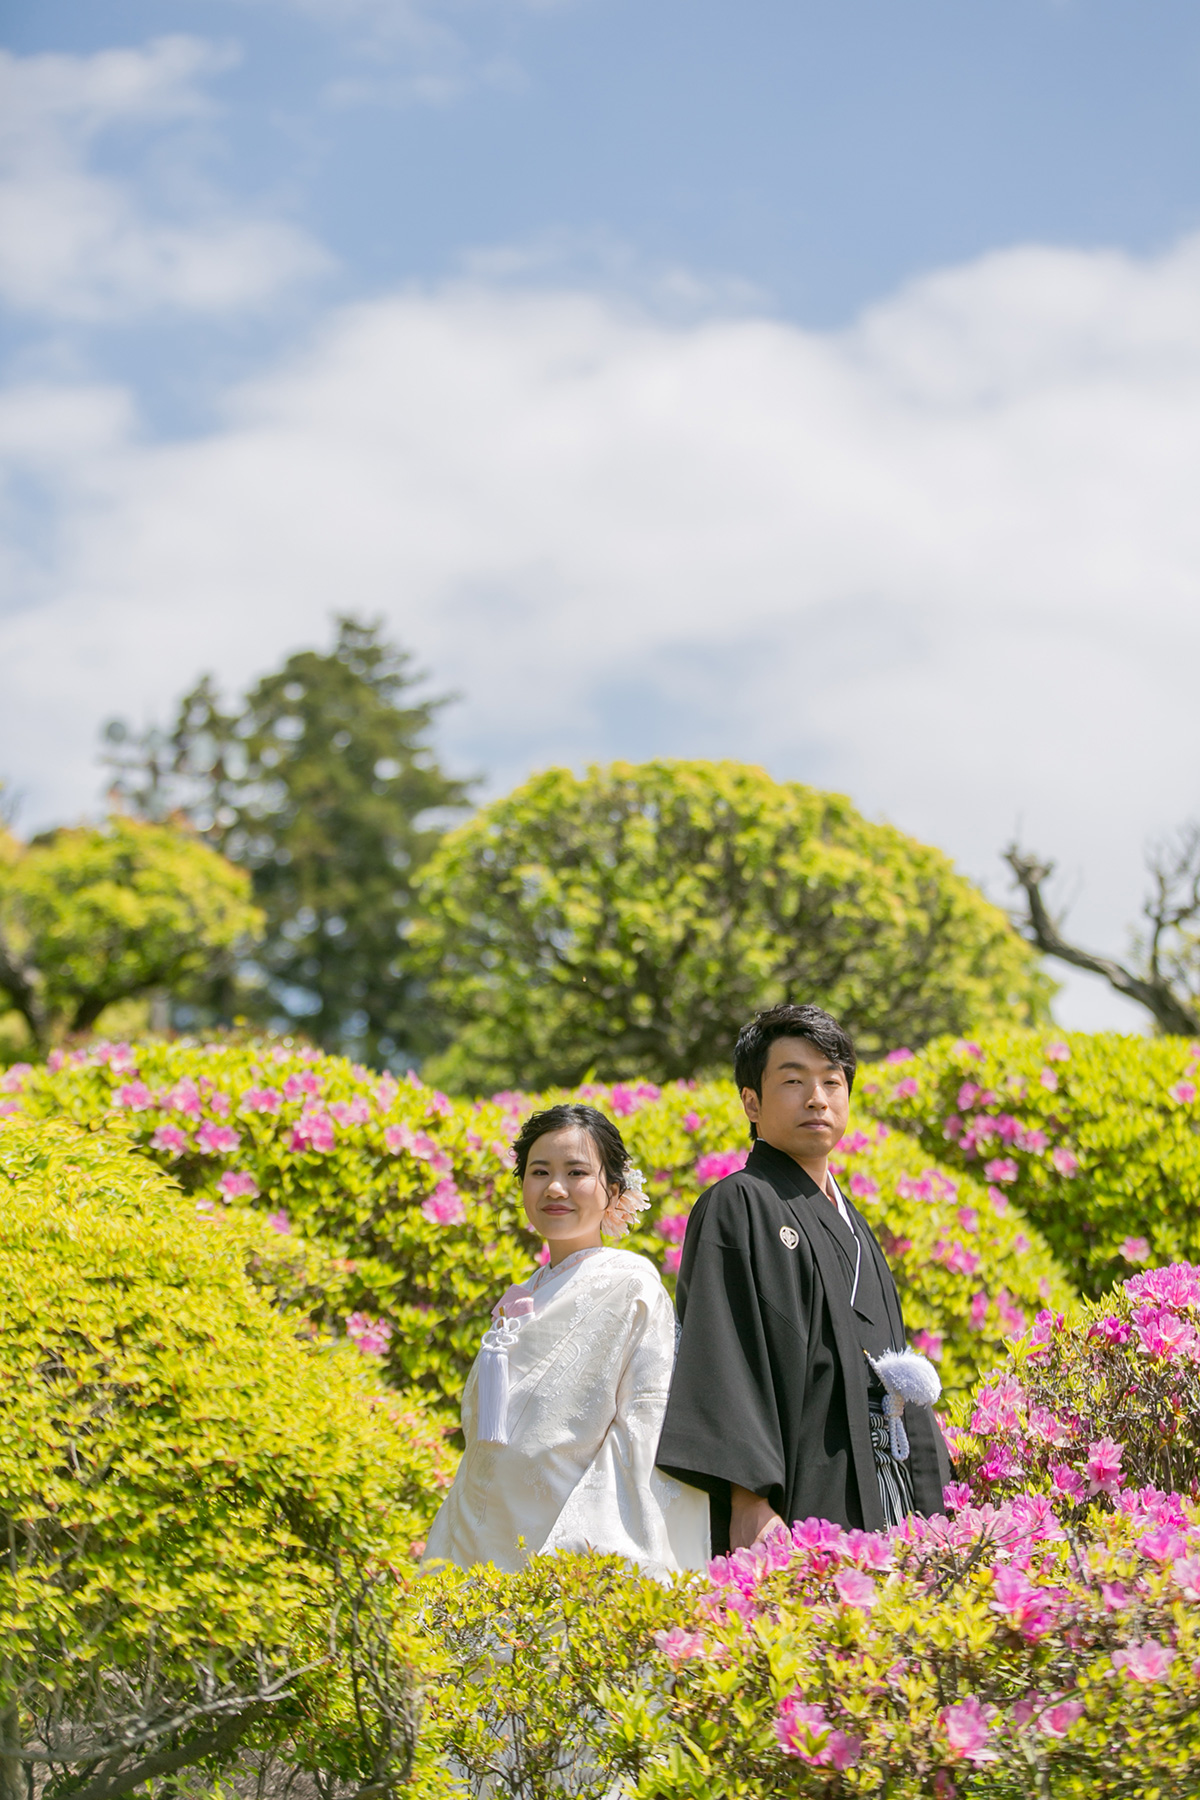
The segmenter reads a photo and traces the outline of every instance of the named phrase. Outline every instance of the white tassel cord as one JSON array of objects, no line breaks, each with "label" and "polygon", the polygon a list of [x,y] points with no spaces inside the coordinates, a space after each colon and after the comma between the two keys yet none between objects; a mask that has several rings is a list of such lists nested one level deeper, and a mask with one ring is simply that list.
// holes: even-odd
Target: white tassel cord
[{"label": "white tassel cord", "polygon": [[517,1341],[519,1321],[503,1318],[484,1334],[478,1360],[477,1403],[477,1437],[479,1442],[503,1445],[508,1443],[507,1420],[510,1382],[508,1349]]},{"label": "white tassel cord", "polygon": [[903,1422],[903,1413],[906,1402],[922,1406],[933,1405],[941,1394],[941,1382],[936,1370],[925,1356],[910,1349],[886,1352],[877,1359],[868,1356],[868,1360],[885,1389],[884,1411],[889,1423],[889,1433],[892,1454],[897,1461],[906,1461],[911,1451]]}]

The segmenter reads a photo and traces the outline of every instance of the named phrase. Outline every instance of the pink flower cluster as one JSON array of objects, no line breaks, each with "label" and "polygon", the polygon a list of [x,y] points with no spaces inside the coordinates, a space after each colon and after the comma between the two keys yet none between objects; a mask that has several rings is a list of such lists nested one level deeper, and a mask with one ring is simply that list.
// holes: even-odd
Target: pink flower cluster
[{"label": "pink flower cluster", "polygon": [[346,1333],[359,1350],[365,1355],[380,1356],[386,1353],[393,1333],[393,1328],[387,1321],[373,1318],[363,1312],[354,1312],[346,1319]]},{"label": "pink flower cluster", "polygon": [[696,1178],[701,1187],[707,1187],[744,1168],[750,1152],[742,1147],[726,1151],[708,1153],[698,1159],[695,1170]]}]

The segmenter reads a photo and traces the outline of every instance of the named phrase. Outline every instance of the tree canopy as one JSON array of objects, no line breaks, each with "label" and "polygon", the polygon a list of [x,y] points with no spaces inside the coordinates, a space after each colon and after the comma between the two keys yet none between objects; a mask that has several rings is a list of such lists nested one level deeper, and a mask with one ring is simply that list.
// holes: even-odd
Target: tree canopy
[{"label": "tree canopy", "polygon": [[410,655],[382,641],[379,626],[342,617],[332,652],[299,651],[228,708],[207,676],[181,701],[173,730],[133,737],[119,721],[106,728],[118,791],[131,808],[150,818],[181,809],[211,844],[251,872],[254,896],[267,921],[254,963],[239,970],[239,988],[212,996],[217,1017],[239,1013],[280,1026],[298,1023],[321,1044],[371,1060],[404,1061],[436,1039],[423,989],[413,972],[406,937],[412,910],[412,878],[439,838],[439,812],[464,805],[466,785],[443,774],[427,739],[440,700],[414,698]]},{"label": "tree canopy", "polygon": [[9,833],[0,834],[0,990],[24,1019],[35,1047],[42,1051],[66,1033],[90,1028],[108,1005],[163,986],[178,990],[202,979],[259,929],[263,915],[251,904],[249,878],[190,832],[115,816],[104,826],[57,830],[23,845]]},{"label": "tree canopy", "polygon": [[995,907],[940,854],[888,825],[868,822],[841,796],[771,779],[761,769],[734,763],[660,761],[593,768],[582,778],[559,768],[538,775],[446,836],[418,882],[424,913],[414,929],[435,1000],[459,1035],[429,1072],[444,1084],[474,1090],[640,1075],[662,1080],[726,1070],[738,1028],[757,1008],[785,998],[816,1000],[842,1019],[867,1052],[994,1023],[1043,1018],[1050,991],[1034,954]]}]

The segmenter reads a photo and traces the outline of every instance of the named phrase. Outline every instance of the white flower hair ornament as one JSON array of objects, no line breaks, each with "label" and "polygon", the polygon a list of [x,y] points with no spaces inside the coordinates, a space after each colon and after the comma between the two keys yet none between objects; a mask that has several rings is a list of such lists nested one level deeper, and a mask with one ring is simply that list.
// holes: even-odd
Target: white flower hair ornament
[{"label": "white flower hair ornament", "polygon": [[622,1192],[608,1206],[601,1222],[602,1234],[614,1240],[624,1237],[640,1215],[648,1209],[650,1202],[644,1191],[644,1176],[643,1171],[630,1163],[624,1168]]}]

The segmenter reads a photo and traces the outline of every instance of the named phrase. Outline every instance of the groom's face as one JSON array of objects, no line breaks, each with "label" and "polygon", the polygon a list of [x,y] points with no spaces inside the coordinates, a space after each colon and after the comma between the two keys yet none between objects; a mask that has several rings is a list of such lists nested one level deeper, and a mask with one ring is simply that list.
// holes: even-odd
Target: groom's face
[{"label": "groom's face", "polygon": [[763,1076],[761,1097],[750,1088],[742,1089],[742,1099],[748,1118],[757,1126],[759,1137],[804,1164],[825,1159],[844,1134],[848,1124],[850,1097],[845,1072],[807,1039],[783,1036],[771,1043]]}]

